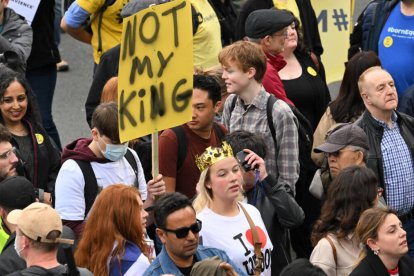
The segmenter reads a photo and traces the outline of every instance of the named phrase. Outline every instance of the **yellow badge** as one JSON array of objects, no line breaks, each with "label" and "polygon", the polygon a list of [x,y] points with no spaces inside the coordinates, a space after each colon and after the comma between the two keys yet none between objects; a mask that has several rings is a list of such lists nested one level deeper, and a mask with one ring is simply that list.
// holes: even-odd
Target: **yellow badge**
[{"label": "yellow badge", "polygon": [[392,46],[393,42],[393,40],[391,36],[387,36],[386,38],[385,36],[383,43],[384,47],[388,48]]},{"label": "yellow badge", "polygon": [[42,144],[44,142],[44,138],[42,134],[37,133],[35,134],[38,144]]},{"label": "yellow badge", "polygon": [[310,67],[307,67],[307,71],[310,75],[315,77],[316,75],[317,77],[317,73],[312,67],[308,66]]}]

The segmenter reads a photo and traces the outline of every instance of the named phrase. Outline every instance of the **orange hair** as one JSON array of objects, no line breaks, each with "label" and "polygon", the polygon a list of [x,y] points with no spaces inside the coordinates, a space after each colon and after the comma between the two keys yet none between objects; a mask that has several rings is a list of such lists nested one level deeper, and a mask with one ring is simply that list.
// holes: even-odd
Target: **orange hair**
[{"label": "orange hair", "polygon": [[101,96],[101,103],[113,102],[117,103],[118,99],[118,77],[113,77],[108,80],[103,88]]},{"label": "orange hair", "polygon": [[[125,251],[125,243],[127,240],[136,244],[146,255],[141,218],[141,211],[137,199],[140,194],[136,188],[122,184],[116,184],[103,189],[97,198],[90,213],[80,240],[75,253],[75,257],[77,265],[87,268],[95,275],[109,275],[107,264],[108,257],[116,256],[119,262],[121,257]],[[115,241],[118,245],[111,254]]]},{"label": "orange hair", "polygon": [[234,43],[223,48],[219,54],[218,58],[221,65],[226,66],[230,66],[230,63],[234,63],[238,68],[244,72],[247,72],[251,68],[255,68],[256,72],[254,78],[257,82],[261,83],[264,77],[266,70],[266,56],[262,50],[257,44],[247,41],[238,41]]}]

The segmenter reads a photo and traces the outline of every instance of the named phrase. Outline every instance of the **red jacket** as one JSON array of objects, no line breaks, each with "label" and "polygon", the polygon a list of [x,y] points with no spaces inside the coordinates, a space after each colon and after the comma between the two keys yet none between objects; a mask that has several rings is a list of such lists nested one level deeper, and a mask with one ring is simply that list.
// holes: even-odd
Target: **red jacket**
[{"label": "red jacket", "polygon": [[294,105],[293,102],[288,99],[285,92],[283,84],[278,74],[281,69],[285,67],[286,62],[280,54],[274,56],[268,53],[265,53],[267,57],[266,72],[262,84],[267,92],[274,95],[277,98],[291,105]]}]

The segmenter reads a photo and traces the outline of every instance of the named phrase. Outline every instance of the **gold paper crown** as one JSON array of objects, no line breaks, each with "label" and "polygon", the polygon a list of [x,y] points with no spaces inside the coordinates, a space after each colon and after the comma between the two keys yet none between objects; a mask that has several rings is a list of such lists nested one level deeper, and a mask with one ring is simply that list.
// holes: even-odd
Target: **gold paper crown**
[{"label": "gold paper crown", "polygon": [[223,142],[221,147],[211,147],[211,146],[206,149],[201,156],[196,156],[196,164],[199,169],[201,172],[215,163],[225,158],[230,157],[234,157],[232,148],[231,147],[227,142]]}]

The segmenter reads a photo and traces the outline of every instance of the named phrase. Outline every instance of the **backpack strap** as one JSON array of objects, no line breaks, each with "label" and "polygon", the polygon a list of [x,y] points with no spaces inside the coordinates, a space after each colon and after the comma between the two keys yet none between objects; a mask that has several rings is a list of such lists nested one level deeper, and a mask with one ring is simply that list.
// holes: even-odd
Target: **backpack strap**
[{"label": "backpack strap", "polygon": [[[93,204],[98,193],[99,189],[95,173],[94,172],[90,163],[86,161],[82,160],[73,160],[77,163],[81,170],[84,178],[84,184],[85,182],[84,188],[85,208],[85,212],[84,217],[86,217],[90,210]],[[127,149],[127,153],[124,156],[133,169],[136,176],[136,180],[135,180],[134,184],[138,189],[138,168],[137,163],[131,151]]]},{"label": "backpack strap", "polygon": [[336,248],[331,238],[327,235],[326,237],[325,235],[325,238],[329,243],[332,249],[334,259],[336,267],[337,267],[337,253]]},{"label": "backpack strap", "polygon": [[243,212],[249,224],[251,231],[254,244],[254,250],[256,259],[255,260],[255,266],[254,268],[255,274],[253,275],[257,276],[261,275],[261,271],[263,264],[264,257],[262,252],[261,251],[262,241],[261,243],[260,238],[255,225],[252,219],[243,205],[239,203],[239,207]]},{"label": "backpack strap", "polygon": [[177,126],[173,128],[172,129],[176,135],[178,146],[177,165],[177,171],[181,168],[184,162],[186,156],[187,150],[187,140],[183,126]]},{"label": "backpack strap", "polygon": [[98,186],[95,174],[90,163],[86,161],[82,160],[73,160],[77,163],[81,170],[84,178],[84,188],[85,208],[85,212],[84,216],[86,219],[86,217],[92,206],[98,193]]},{"label": "backpack strap", "polygon": [[103,6],[99,9],[98,14],[99,12],[98,25],[98,29],[97,27],[98,35],[98,48],[97,50],[99,54],[100,56],[102,52],[102,43],[101,28],[103,17],[103,15],[105,11],[108,7],[109,6],[115,3],[116,0],[105,0],[105,2]]},{"label": "backpack strap", "polygon": [[238,96],[234,96],[231,103],[229,113],[230,111],[230,115],[232,113],[235,107],[237,100]]},{"label": "backpack strap", "polygon": [[215,122],[213,122],[213,127],[217,136],[218,137],[220,141],[222,141],[225,135],[221,127],[220,126],[220,125]]},{"label": "backpack strap", "polygon": [[130,149],[129,148],[124,156],[132,168],[136,177],[136,180],[134,182],[134,186],[137,188],[139,188],[138,179],[138,166],[135,158],[132,153]]},{"label": "backpack strap", "polygon": [[275,149],[277,145],[276,140],[276,135],[273,120],[273,114],[272,116],[273,107],[276,102],[276,98],[274,96],[270,95],[267,101],[267,106],[266,110],[267,114],[267,118],[270,131],[272,135],[273,140],[275,144]]}]

